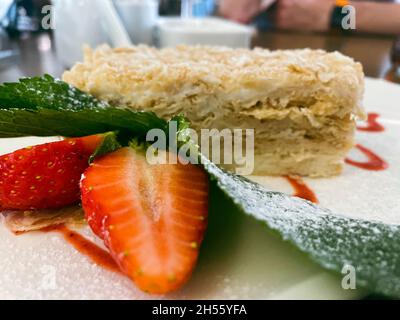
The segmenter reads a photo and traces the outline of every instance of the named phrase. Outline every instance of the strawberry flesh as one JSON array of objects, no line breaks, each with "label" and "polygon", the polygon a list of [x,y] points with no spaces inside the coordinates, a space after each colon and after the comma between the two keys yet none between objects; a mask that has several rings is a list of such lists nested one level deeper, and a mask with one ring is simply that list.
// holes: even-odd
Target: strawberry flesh
[{"label": "strawberry flesh", "polygon": [[86,217],[93,231],[103,240],[123,272],[131,278],[141,290],[154,294],[165,294],[178,289],[188,280],[194,268],[207,224],[208,206],[208,176],[199,166],[178,164],[149,165],[143,153],[128,147],[109,154],[97,160],[85,171],[81,183],[82,203]]}]

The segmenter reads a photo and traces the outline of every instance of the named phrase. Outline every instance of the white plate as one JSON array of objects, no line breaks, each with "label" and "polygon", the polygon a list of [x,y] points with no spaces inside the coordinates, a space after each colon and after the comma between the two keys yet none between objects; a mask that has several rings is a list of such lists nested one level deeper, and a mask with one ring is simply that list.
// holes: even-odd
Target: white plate
[{"label": "white plate", "polygon": [[[266,228],[249,218],[241,216],[214,227],[221,228],[221,236],[214,235],[207,240],[201,254],[199,263],[191,280],[183,289],[167,298],[215,299],[269,299],[292,298],[341,299],[362,297],[365,293],[360,290],[342,290],[341,285],[341,278],[330,274],[312,263],[292,247],[266,232]],[[19,236],[15,236],[0,225],[0,299],[149,299],[154,297],[142,293],[125,277],[105,270],[91,262],[63,240],[60,235],[53,233],[32,233]],[[361,218],[379,220],[391,223],[400,223],[400,87],[380,80],[367,79],[365,105],[368,111],[381,113],[380,122],[385,125],[386,131],[382,133],[357,133],[357,141],[383,157],[391,165],[387,171],[371,172],[348,166],[340,177],[328,179],[305,179],[306,183],[315,191],[322,205],[340,213]],[[0,152],[6,153],[27,145],[37,144],[48,140],[35,138],[0,139]],[[254,177],[255,180],[277,190],[292,193],[290,185],[283,178]],[[83,232],[93,240],[98,241],[86,228]],[[351,157],[363,157],[354,152]]]}]

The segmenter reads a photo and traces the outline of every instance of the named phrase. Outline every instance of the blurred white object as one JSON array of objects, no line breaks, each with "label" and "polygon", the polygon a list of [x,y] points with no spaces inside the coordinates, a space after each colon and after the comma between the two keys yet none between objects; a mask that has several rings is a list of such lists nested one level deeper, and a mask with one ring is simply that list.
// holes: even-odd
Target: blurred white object
[{"label": "blurred white object", "polygon": [[102,43],[108,43],[109,41],[107,34],[101,26],[102,18],[96,4],[97,0],[53,0],[54,8],[53,10],[55,27],[54,32],[56,48],[58,58],[66,67],[70,67],[76,62],[82,60],[82,47],[86,44],[92,46],[96,46]]},{"label": "blurred white object", "polygon": [[112,0],[95,0],[101,15],[103,18],[103,22],[105,29],[107,32],[112,46],[117,47],[123,47],[132,45],[132,42],[123,23],[114,6]]},{"label": "blurred white object", "polygon": [[158,19],[158,1],[152,0],[114,0],[114,3],[117,10],[133,43],[138,44],[140,43],[149,45],[153,45],[153,31]]},{"label": "blurred white object", "polygon": [[181,0],[181,18],[192,18],[193,16],[193,0]]},{"label": "blurred white object", "polygon": [[125,46],[131,43],[128,35],[125,30],[119,17],[116,13],[111,0],[53,0],[54,8],[53,10],[55,26],[54,32],[57,55],[61,63],[68,67],[72,66],[75,62],[82,60],[83,54],[82,49],[85,44],[94,47],[104,43],[107,43],[113,46]]},{"label": "blurred white object", "polygon": [[0,19],[2,19],[6,14],[13,1],[14,0],[0,0]]},{"label": "blurred white object", "polygon": [[181,44],[196,45],[217,45],[235,48],[249,48],[251,44],[251,37],[255,30],[254,28],[242,25],[220,18],[194,18],[190,19],[172,18],[159,19],[157,30],[157,40],[158,44],[161,48],[165,47],[174,46]]}]

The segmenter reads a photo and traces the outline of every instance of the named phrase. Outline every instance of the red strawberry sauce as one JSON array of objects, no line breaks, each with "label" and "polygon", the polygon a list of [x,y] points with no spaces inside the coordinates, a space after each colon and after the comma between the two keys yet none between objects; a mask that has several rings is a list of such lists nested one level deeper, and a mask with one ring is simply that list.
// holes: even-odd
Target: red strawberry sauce
[{"label": "red strawberry sauce", "polygon": [[285,177],[291,185],[295,191],[294,196],[308,200],[314,203],[318,203],[318,200],[315,194],[310,187],[308,187],[300,177],[296,176],[287,176]]},{"label": "red strawberry sauce", "polygon": [[346,163],[365,170],[375,171],[379,171],[384,170],[388,168],[388,163],[372,151],[365,147],[357,143],[356,148],[359,149],[368,159],[368,161],[364,162],[355,161],[351,159],[347,158],[345,160]]},{"label": "red strawberry sauce", "polygon": [[366,122],[366,125],[356,127],[358,128],[356,129],[360,131],[375,132],[381,132],[385,130],[384,126],[383,126],[376,120],[378,119],[380,115],[376,113],[368,113],[368,118]]},{"label": "red strawberry sauce", "polygon": [[71,244],[75,249],[95,263],[100,266],[111,271],[120,273],[120,269],[111,256],[108,252],[84,237],[78,233],[69,229],[63,225],[58,225],[52,226],[42,229],[41,231],[46,232],[59,232],[69,244]]},{"label": "red strawberry sauce", "polygon": [[[369,149],[359,144],[358,143],[355,147],[363,153],[368,159],[367,161],[363,162],[357,161],[347,158],[345,160],[346,163],[353,166],[366,170],[375,171],[379,171],[387,169],[389,165],[386,161]],[[294,196],[296,196],[310,201],[318,204],[318,200],[315,194],[311,188],[307,186],[301,178],[296,176],[287,176],[285,177],[292,186],[295,191]],[[384,126],[380,124],[377,120],[380,115],[376,113],[369,113],[368,118],[365,125],[356,127],[358,131],[372,132],[382,132],[385,130]]]}]

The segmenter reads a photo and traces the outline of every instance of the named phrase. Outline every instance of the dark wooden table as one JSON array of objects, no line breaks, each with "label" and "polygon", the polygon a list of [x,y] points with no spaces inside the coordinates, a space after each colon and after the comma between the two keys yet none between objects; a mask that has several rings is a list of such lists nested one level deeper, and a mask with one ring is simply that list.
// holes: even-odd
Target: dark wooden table
[{"label": "dark wooden table", "polygon": [[[271,49],[283,49],[302,48],[309,47],[315,49],[319,48],[331,51],[337,50],[352,57],[363,64],[366,75],[372,77],[383,77],[390,67],[390,62],[389,55],[394,39],[390,37],[378,36],[345,36],[330,34],[305,34],[277,32],[258,34],[254,39],[254,45]],[[20,57],[18,62],[6,69],[0,70],[0,82],[11,81],[15,81],[21,77],[40,75],[47,73],[57,77],[61,76],[63,69],[56,56],[53,42],[48,33],[23,38],[11,44],[20,49]]]},{"label": "dark wooden table", "polygon": [[395,41],[394,37],[363,35],[359,35],[355,36],[335,34],[312,34],[280,32],[273,32],[256,35],[252,45],[272,49],[288,49],[301,48],[324,49],[328,51],[339,51],[349,56],[362,63],[366,76],[378,78],[382,78],[391,67],[390,56],[390,51]]}]

